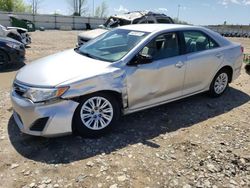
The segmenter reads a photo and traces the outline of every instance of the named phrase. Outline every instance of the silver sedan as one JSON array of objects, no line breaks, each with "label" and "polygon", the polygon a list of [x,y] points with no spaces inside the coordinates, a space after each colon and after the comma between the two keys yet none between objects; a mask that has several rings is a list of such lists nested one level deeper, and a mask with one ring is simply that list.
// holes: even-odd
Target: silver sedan
[{"label": "silver sedan", "polygon": [[90,137],[102,135],[116,125],[120,116],[149,108],[203,92],[207,92],[213,97],[219,97],[227,90],[228,84],[239,76],[243,59],[243,48],[238,44],[232,43],[218,34],[205,28],[192,26],[159,24],[151,25],[140,24],[121,27],[108,32],[78,48],[52,55],[36,61],[26,66],[19,71],[14,82],[11,97],[14,111],[13,113],[15,121],[22,132],[32,135],[49,137],[67,134],[74,132],[84,136]]}]

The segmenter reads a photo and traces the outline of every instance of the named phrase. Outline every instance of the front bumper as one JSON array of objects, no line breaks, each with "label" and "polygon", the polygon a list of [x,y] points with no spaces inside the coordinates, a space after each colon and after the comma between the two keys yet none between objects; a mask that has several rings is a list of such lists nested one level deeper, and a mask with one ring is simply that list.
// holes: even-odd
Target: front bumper
[{"label": "front bumper", "polygon": [[[49,137],[58,136],[64,135],[72,133],[72,121],[73,115],[79,103],[69,100],[59,100],[55,102],[48,103],[42,103],[36,104],[27,99],[23,98],[17,95],[14,90],[11,94],[11,98],[13,109],[13,114],[15,121],[22,132],[30,135],[39,136]],[[34,126],[39,122],[40,130],[34,130]]]}]

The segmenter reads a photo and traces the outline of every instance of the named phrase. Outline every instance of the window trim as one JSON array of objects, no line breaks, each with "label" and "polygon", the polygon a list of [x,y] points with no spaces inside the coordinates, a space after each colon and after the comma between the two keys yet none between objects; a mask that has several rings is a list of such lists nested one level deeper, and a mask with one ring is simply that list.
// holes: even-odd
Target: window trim
[{"label": "window trim", "polygon": [[[183,45],[183,50],[182,48],[183,54],[187,54],[199,53],[210,50],[213,50],[221,47],[211,36],[204,32],[200,30],[184,30],[180,31],[180,33]],[[196,32],[201,33],[209,40],[209,44],[211,41],[217,45],[217,47],[205,50],[193,52],[189,52],[189,53],[187,52],[187,48],[185,40],[185,36],[184,33],[187,32]],[[209,45],[210,47],[210,44]]]}]

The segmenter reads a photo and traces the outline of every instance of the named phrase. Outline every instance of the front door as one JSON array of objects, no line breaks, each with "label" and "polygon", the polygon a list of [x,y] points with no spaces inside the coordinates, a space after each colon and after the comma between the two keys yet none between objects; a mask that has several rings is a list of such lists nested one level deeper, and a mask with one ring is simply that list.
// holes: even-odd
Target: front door
[{"label": "front door", "polygon": [[143,48],[139,54],[145,56],[152,57],[152,62],[147,64],[139,64],[136,66],[129,66],[127,72],[127,87],[129,107],[132,111],[138,109],[151,106],[165,101],[180,97],[182,95],[182,91],[184,79],[185,70],[186,64],[185,66],[186,56],[184,55],[180,55],[180,50],[178,36],[176,33],[167,33],[159,36],[154,39]]}]

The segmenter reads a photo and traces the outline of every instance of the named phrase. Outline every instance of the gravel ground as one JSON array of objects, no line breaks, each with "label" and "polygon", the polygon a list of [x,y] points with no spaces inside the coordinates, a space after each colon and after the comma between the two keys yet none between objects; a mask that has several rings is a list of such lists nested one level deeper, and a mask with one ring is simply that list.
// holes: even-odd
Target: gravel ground
[{"label": "gravel ground", "polygon": [[[233,187],[250,187],[250,95],[250,88],[249,75],[242,68],[242,75],[231,86],[222,98],[211,99],[205,94],[198,95],[179,101],[123,117],[117,127],[110,134],[98,139],[87,139],[71,136],[51,139],[28,136],[20,133],[13,120],[9,94],[10,87],[16,71],[12,69],[0,74],[0,187],[37,187],[41,188],[50,187],[91,187],[96,188],[107,187],[111,188],[124,187],[150,187],[154,188],[163,187],[181,187],[185,188],[196,187]],[[40,57],[69,48],[75,47],[77,32],[48,31],[32,33],[33,44],[27,51],[27,63]],[[246,50],[250,52],[250,39],[232,39],[243,43]]]}]

